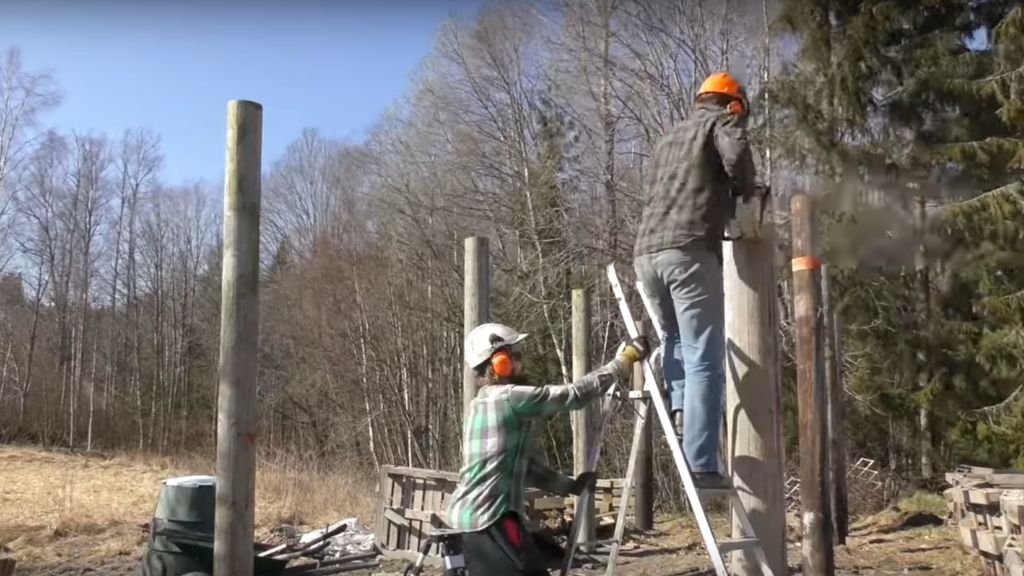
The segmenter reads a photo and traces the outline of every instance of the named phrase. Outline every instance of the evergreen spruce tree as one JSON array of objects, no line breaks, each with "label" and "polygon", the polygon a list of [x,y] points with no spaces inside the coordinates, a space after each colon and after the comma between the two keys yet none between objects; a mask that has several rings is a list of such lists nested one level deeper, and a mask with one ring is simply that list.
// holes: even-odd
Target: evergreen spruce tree
[{"label": "evergreen spruce tree", "polygon": [[[922,475],[934,475],[933,455],[945,460],[967,459],[967,436],[983,432],[964,408],[982,406],[1006,398],[1008,383],[1024,374],[1019,355],[1021,278],[1018,261],[1022,226],[1019,185],[1009,185],[977,199],[935,210],[952,196],[969,196],[1019,179],[1021,164],[1021,11],[1019,2],[897,1],[784,0],[780,14],[781,28],[799,41],[799,53],[773,86],[781,113],[789,167],[837,183],[858,182],[857,187],[883,194],[884,209],[875,213],[832,213],[828,240],[832,262],[842,264],[838,251],[844,244],[863,253],[839,269],[834,285],[849,331],[847,349],[857,356],[847,381],[859,400],[851,412],[851,430],[889,430],[891,438],[882,446],[876,437],[850,435],[854,450],[868,451],[900,468],[918,462]],[[979,460],[1002,465],[1014,455],[989,449]],[[937,215],[942,234],[930,237],[925,223]],[[904,439],[916,429],[918,440],[909,444]],[[961,433],[947,441],[950,429]]]},{"label": "evergreen spruce tree", "polygon": [[995,103],[993,110],[1003,129],[989,138],[960,142],[947,146],[948,159],[957,165],[980,167],[989,182],[1003,185],[972,199],[951,204],[944,209],[939,223],[946,242],[959,261],[955,282],[958,295],[974,305],[963,314],[949,321],[954,331],[970,335],[978,363],[984,368],[986,393],[978,400],[999,409],[975,409],[959,426],[956,436],[964,453],[976,453],[979,446],[975,438],[987,440],[980,444],[988,460],[1002,464],[1024,465],[1024,399],[1019,392],[1024,372],[1024,6],[1017,2],[991,29],[991,49],[995,61],[990,74],[976,82],[962,84],[963,88]]}]

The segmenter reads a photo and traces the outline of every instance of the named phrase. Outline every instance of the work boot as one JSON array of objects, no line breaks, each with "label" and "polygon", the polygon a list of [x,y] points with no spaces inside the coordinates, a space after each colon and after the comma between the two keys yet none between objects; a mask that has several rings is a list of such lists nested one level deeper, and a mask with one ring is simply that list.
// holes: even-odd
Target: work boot
[{"label": "work boot", "polygon": [[672,412],[672,419],[676,437],[681,444],[683,437],[683,410],[676,410]]},{"label": "work boot", "polygon": [[717,472],[695,472],[693,475],[695,486],[699,489],[726,489],[732,487],[730,479]]}]

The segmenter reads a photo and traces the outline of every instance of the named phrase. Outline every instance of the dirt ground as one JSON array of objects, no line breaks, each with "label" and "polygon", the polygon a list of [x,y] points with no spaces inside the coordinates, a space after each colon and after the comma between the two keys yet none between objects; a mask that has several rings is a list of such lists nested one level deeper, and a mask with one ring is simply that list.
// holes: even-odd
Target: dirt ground
[{"label": "dirt ground", "polygon": [[[177,474],[210,472],[202,463],[178,463],[149,458],[83,456],[0,446],[0,555],[7,554],[18,560],[17,576],[125,576],[137,574],[138,561],[145,541],[145,525],[155,505],[160,480]],[[956,533],[943,526],[910,527],[922,519],[937,520],[914,510],[891,511],[854,523],[848,545],[836,548],[838,574],[906,574],[965,575],[982,574],[978,563],[958,542]],[[354,490],[350,479],[318,491],[303,483],[310,474],[296,469],[277,469],[258,478],[257,535],[282,522],[315,524],[356,515],[371,522],[372,501],[352,496],[368,490]],[[708,573],[710,566],[691,518],[661,519],[650,534],[635,535],[621,555],[617,574],[624,576],[670,576]],[[574,569],[574,574],[592,576],[603,573],[603,556],[598,554],[589,568]],[[350,574],[400,573],[405,564],[389,561],[376,570]],[[799,573],[800,549],[790,541],[789,554],[790,573]],[[796,522],[790,518],[791,537],[795,534]],[[318,488],[328,480],[322,478],[315,482]],[[715,517],[714,524],[721,524],[725,517]]]},{"label": "dirt ground", "polygon": [[[837,575],[876,575],[899,574],[958,576],[982,574],[979,564],[960,544],[955,533],[944,525],[899,529],[900,525],[917,516],[912,513],[888,512],[853,526],[847,544],[836,548]],[[623,576],[672,576],[713,574],[697,530],[691,519],[658,521],[653,535],[636,537],[638,549],[622,552],[616,574]],[[800,544],[792,539],[788,543],[788,561],[790,574],[800,574]],[[712,518],[717,534],[728,533],[718,528],[724,525],[724,518]],[[605,573],[599,564],[592,570],[580,573],[592,576]],[[794,536],[798,521],[790,518],[790,535]]]}]

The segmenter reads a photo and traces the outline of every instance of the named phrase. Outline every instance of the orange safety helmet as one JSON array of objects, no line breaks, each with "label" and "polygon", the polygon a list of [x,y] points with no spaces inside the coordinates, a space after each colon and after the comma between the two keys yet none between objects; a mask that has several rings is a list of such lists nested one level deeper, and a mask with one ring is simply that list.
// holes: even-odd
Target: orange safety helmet
[{"label": "orange safety helmet", "polygon": [[726,95],[735,99],[729,106],[729,111],[740,116],[746,112],[746,99],[744,91],[739,82],[726,72],[717,72],[708,76],[704,81],[700,87],[697,96],[710,93]]}]

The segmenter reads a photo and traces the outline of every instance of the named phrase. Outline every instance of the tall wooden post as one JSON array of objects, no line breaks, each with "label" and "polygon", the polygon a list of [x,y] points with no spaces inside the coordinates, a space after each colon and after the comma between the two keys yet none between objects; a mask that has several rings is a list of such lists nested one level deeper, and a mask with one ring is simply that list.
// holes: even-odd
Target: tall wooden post
[{"label": "tall wooden post", "polygon": [[847,466],[845,442],[846,438],[844,400],[845,395],[841,377],[841,357],[839,353],[839,325],[838,312],[832,307],[828,266],[823,264],[821,268],[821,283],[825,349],[825,366],[827,398],[828,436],[829,440],[828,453],[830,480],[830,496],[832,529],[835,544],[844,545],[848,534],[848,504],[846,474]]},{"label": "tall wooden post", "polygon": [[[728,452],[732,478],[748,513],[756,535],[760,538],[768,563],[774,574],[786,574],[786,565],[781,386],[779,377],[778,322],[775,288],[774,227],[768,222],[761,227],[760,235],[723,244],[725,315]],[[732,555],[732,573],[739,575],[760,575],[761,570],[754,553],[749,551]],[[742,527],[734,514],[732,523],[734,538],[743,536]]]},{"label": "tall wooden post", "polygon": [[258,342],[259,338],[258,287],[260,232],[262,105],[248,101],[232,101],[228,103],[223,238],[222,298],[217,431],[217,475],[214,556],[214,572],[223,575],[240,575],[253,574],[254,549],[255,459],[257,423]]},{"label": "tall wooden post", "polygon": [[[586,289],[574,289],[571,294],[572,364],[573,380],[579,380],[591,370],[590,344],[591,324],[591,315],[589,295]],[[574,474],[578,475],[586,470],[587,460],[594,438],[598,402],[590,402],[583,410],[572,411]],[[581,522],[577,543],[584,544],[581,549],[592,553],[596,534],[593,498],[588,499],[587,511],[579,511],[580,498],[576,497],[576,516]]]},{"label": "tall wooden post", "polygon": [[[477,326],[489,321],[490,272],[489,267],[489,243],[486,237],[469,237],[464,240],[464,337]],[[464,364],[463,400],[464,416],[468,415],[470,405],[477,392],[476,376],[471,368]]]},{"label": "tall wooden post", "polygon": [[806,194],[797,194],[791,200],[794,305],[799,425],[800,465],[803,530],[802,557],[803,574],[810,576],[832,575],[834,571],[834,560],[828,479],[826,389],[824,373],[820,281],[820,262],[818,258],[814,211],[811,199]]},{"label": "tall wooden post", "polygon": [[[652,427],[653,413],[649,412],[652,416],[645,419],[637,455],[636,470],[634,474],[634,524],[637,530],[653,530],[653,503],[654,505]],[[639,362],[633,365],[633,390],[642,391],[644,387],[644,373],[643,364]],[[639,417],[638,413],[635,417]]]}]

